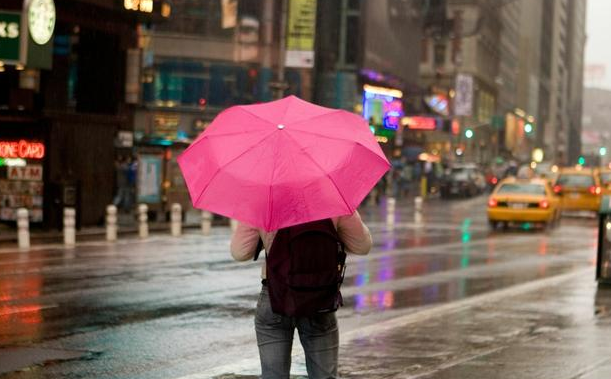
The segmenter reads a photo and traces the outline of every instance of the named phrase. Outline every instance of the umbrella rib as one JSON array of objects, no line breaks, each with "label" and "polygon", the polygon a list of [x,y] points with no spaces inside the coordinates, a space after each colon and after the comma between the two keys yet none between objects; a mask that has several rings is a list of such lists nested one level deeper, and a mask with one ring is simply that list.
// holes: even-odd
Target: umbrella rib
[{"label": "umbrella rib", "polygon": [[359,143],[359,145],[365,146],[353,139],[344,138],[336,136],[332,136],[321,133],[318,133],[306,130],[295,129],[291,129],[291,132],[299,132],[308,134],[313,135],[324,137],[326,138],[338,140],[353,143]]},{"label": "umbrella rib", "polygon": [[239,109],[263,121],[268,122],[272,124],[278,124],[270,120],[269,120],[258,115],[249,110],[246,109],[241,106],[238,106]]},{"label": "umbrella rib", "polygon": [[286,133],[286,137],[287,136],[292,139],[297,146],[301,147],[302,151],[304,151],[304,155],[308,157],[331,182],[336,189],[338,193],[352,214],[354,211],[347,201],[334,180],[333,179],[319,164],[310,154],[306,152],[304,148],[298,143],[294,137],[289,134],[291,133]]},{"label": "umbrella rib", "polygon": [[214,179],[223,168],[232,163],[239,158],[250,151],[250,149],[259,144],[263,142],[267,139],[274,134],[275,130],[271,130],[270,133],[255,143],[244,149],[244,151],[226,163],[222,166],[219,166],[206,185],[200,192],[197,198],[193,203],[194,204],[198,203],[203,194],[207,189],[210,185]]}]

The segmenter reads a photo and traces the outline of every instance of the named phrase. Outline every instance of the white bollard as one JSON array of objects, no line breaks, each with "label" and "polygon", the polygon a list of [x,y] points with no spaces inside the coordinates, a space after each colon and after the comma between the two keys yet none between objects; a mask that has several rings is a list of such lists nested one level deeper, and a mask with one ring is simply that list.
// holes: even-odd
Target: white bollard
[{"label": "white bollard", "polygon": [[26,250],[30,248],[29,218],[29,211],[25,208],[19,208],[17,211],[18,240],[18,245],[19,249]]},{"label": "white bollard", "polygon": [[213,217],[211,212],[206,211],[202,211],[201,227],[202,233],[202,234],[206,236],[210,234],[212,221]]},{"label": "white bollard", "polygon": [[117,240],[117,207],[114,205],[108,205],[106,208],[106,241],[113,242]]},{"label": "white bollard", "polygon": [[422,223],[423,219],[422,211],[423,199],[421,196],[417,196],[414,200],[414,210],[415,208],[414,215],[414,221],[417,225],[418,224]]},{"label": "white bollard", "polygon": [[396,199],[392,197],[388,197],[387,200],[387,214],[386,221],[388,225],[394,225],[395,221],[395,211]]},{"label": "white bollard", "polygon": [[64,208],[64,216],[63,220],[64,232],[64,245],[70,247],[75,246],[75,219],[76,213],[74,208]]},{"label": "white bollard", "polygon": [[182,206],[178,203],[173,203],[171,209],[171,235],[176,237],[181,235],[182,221]]},{"label": "white bollard", "polygon": [[238,221],[234,219],[230,219],[230,227],[232,232],[235,232],[236,228],[237,230]]},{"label": "white bollard", "polygon": [[147,204],[139,204],[138,209],[138,215],[139,233],[139,237],[142,238],[147,238],[149,234],[148,221],[148,208]]}]

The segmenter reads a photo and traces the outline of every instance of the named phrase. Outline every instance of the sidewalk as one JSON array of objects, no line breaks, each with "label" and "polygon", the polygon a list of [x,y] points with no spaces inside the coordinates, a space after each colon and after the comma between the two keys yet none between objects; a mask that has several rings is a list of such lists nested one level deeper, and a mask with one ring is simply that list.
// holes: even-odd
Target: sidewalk
[{"label": "sidewalk", "polygon": [[[59,230],[43,230],[32,228],[30,230],[31,245],[50,243],[58,243],[63,242],[63,231]],[[120,239],[123,236],[136,235],[138,232],[138,226],[135,215],[131,214],[118,214],[118,234]],[[76,230],[76,241],[93,240],[104,240],[106,235],[106,230],[105,226],[87,226]],[[17,232],[16,227],[4,224],[0,224],[0,246],[4,247],[17,246]],[[183,229],[190,229],[201,228],[201,218],[199,210],[198,211],[187,212],[186,217],[182,224]],[[150,233],[160,233],[165,232],[170,233],[170,222],[148,222]],[[228,219],[224,219],[213,218],[212,226],[228,225]]]}]

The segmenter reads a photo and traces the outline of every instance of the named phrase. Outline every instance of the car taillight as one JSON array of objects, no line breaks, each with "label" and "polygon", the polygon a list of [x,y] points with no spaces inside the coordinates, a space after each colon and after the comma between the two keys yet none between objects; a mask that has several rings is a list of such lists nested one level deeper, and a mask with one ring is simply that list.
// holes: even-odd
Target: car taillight
[{"label": "car taillight", "polygon": [[541,200],[539,203],[539,207],[543,209],[545,209],[549,208],[549,202],[546,200]]},{"label": "car taillight", "polygon": [[554,193],[558,194],[562,191],[562,187],[559,185],[555,185],[553,188]]},{"label": "car taillight", "polygon": [[598,195],[601,194],[602,190],[600,186],[593,186],[589,187],[589,192],[594,195]]},{"label": "car taillight", "polygon": [[496,207],[498,205],[498,201],[496,199],[492,198],[490,200],[489,198],[488,205],[490,207]]}]

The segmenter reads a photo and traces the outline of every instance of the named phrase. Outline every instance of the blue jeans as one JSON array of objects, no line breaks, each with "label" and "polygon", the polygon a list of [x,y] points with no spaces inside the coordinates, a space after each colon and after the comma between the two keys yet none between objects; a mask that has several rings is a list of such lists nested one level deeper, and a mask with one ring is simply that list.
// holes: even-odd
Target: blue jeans
[{"label": "blue jeans", "polygon": [[267,286],[263,285],[257,304],[255,320],[255,328],[261,363],[263,379],[288,379],[290,374],[291,358],[291,352],[295,327],[298,330],[300,341],[305,353],[307,373],[309,379],[332,379],[337,378],[338,362],[339,334],[335,312],[323,313],[310,317],[286,317],[272,312]]}]

